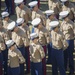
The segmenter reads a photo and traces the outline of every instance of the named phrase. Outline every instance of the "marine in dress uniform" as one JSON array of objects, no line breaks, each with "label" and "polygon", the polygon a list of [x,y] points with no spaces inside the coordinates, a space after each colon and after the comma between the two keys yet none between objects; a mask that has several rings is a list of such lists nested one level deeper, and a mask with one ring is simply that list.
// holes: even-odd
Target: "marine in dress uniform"
[{"label": "marine in dress uniform", "polygon": [[25,61],[25,60],[21,53],[18,49],[16,45],[14,44],[16,43],[11,40],[8,40],[6,43],[6,44],[8,48],[8,67],[9,67],[8,71],[8,75],[20,75],[20,63],[24,63]]},{"label": "marine in dress uniform", "polygon": [[74,23],[75,15],[75,5],[72,4],[74,3],[72,3],[68,0],[61,0],[63,3],[62,7],[62,11],[69,11],[70,13],[69,12],[69,17]]},{"label": "marine in dress uniform", "polygon": [[[51,30],[52,30],[50,26],[49,25],[50,22],[53,21],[57,21],[56,16],[55,18],[54,11],[52,10],[49,10],[45,11],[45,13],[47,17],[46,24],[46,28],[49,32],[50,36],[51,34]],[[52,43],[48,44],[47,49],[48,47],[48,57],[47,64],[50,64],[51,62],[51,46],[52,48],[51,44]]]},{"label": "marine in dress uniform", "polygon": [[[2,51],[3,57],[3,63],[4,71],[4,75],[8,74],[7,73],[7,63],[8,53],[7,48],[6,46],[5,50]],[[6,30],[2,25],[2,23],[0,23],[0,36],[3,38],[4,42],[4,43],[8,40],[10,39],[8,34]]]},{"label": "marine in dress uniform", "polygon": [[3,26],[6,30],[7,29],[8,23],[12,22],[11,21],[9,17],[9,13],[7,12],[3,12],[1,13],[3,20]]},{"label": "marine in dress uniform", "polygon": [[[10,22],[12,22],[12,21],[9,16],[9,13],[7,12],[2,12],[1,15],[2,15],[3,21],[2,20],[3,24],[3,27],[7,30],[7,27]],[[10,39],[11,37],[11,32],[10,31],[6,31],[8,32]]]},{"label": "marine in dress uniform", "polygon": [[[26,36],[24,31],[18,27],[16,23],[14,21],[10,23],[7,28],[9,28],[7,29],[12,31],[12,39],[16,44],[18,48],[21,52],[24,57],[25,57],[25,46],[26,42],[25,44],[26,40]],[[24,75],[24,63],[20,65],[20,69],[21,69],[20,75]]]},{"label": "marine in dress uniform", "polygon": [[58,67],[59,69],[60,75],[66,75],[65,69],[64,66],[64,57],[63,53],[64,55],[63,50],[64,50],[68,47],[68,43],[67,42],[63,37],[63,36],[59,30],[59,25],[58,27],[59,23],[58,21],[52,21],[49,23],[50,27],[52,27],[51,35],[52,45],[52,53],[51,51],[52,59],[52,75],[58,75]]},{"label": "marine in dress uniform", "polygon": [[30,35],[32,42],[30,45],[30,49],[29,47],[30,51],[31,61],[31,75],[43,75],[42,67],[43,65],[42,64],[42,60],[45,56],[45,54],[43,48],[39,43],[38,41],[39,35],[38,37],[37,33],[34,33],[30,34]]},{"label": "marine in dress uniform", "polygon": [[26,74],[30,72],[30,55],[29,51],[30,39],[30,32],[29,28],[25,23],[23,18],[19,18],[19,20],[18,18],[16,22],[19,27],[20,28],[24,31],[26,36],[25,47],[25,53],[26,65],[26,73],[25,71]]},{"label": "marine in dress uniform", "polygon": [[61,4],[59,0],[48,0],[48,2],[49,10],[53,10],[55,14],[57,19],[59,19],[59,13],[61,9]]},{"label": "marine in dress uniform", "polygon": [[69,46],[64,52],[65,68],[67,71],[68,59],[69,61],[69,65],[70,71],[69,75],[73,75],[74,73],[74,62],[73,58],[74,44],[74,35],[75,37],[74,30],[74,24],[69,18],[69,11],[62,11],[61,13],[60,11],[60,15],[59,13],[60,17],[64,20],[63,21],[61,24],[60,30],[61,30],[63,34],[66,41],[68,42]]},{"label": "marine in dress uniform", "polygon": [[3,38],[2,38],[0,34],[0,75],[3,75],[3,70],[2,72],[3,66],[3,57],[2,50],[3,52],[6,48]]},{"label": "marine in dress uniform", "polygon": [[36,18],[40,18],[42,21],[42,23],[45,27],[46,23],[46,18],[42,11],[38,8],[38,1],[33,1],[28,4],[32,10],[32,17],[31,15],[32,20]]},{"label": "marine in dress uniform", "polygon": [[23,18],[25,21],[27,25],[29,20],[30,22],[31,18],[31,11],[25,4],[24,6],[23,0],[16,0],[14,1],[17,6],[16,5],[16,10],[17,20],[19,18]]},{"label": "marine in dress uniform", "polygon": [[[44,49],[45,55],[47,50],[46,45],[50,43],[50,38],[48,30],[42,25],[42,22],[40,18],[36,18],[32,21],[32,25],[36,28],[34,32],[36,32],[39,36],[39,42],[42,46]],[[46,75],[46,56],[45,56],[42,61],[43,67],[43,75]]]}]

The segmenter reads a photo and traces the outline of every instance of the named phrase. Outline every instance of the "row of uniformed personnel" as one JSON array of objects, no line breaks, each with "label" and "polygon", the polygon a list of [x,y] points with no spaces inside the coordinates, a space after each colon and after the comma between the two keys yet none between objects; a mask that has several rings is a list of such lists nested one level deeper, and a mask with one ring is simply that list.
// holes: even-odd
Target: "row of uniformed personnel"
[{"label": "row of uniformed personnel", "polygon": [[[47,63],[52,64],[52,75],[58,75],[58,67],[61,75],[66,75],[65,71],[67,71],[67,64],[68,60],[67,60],[69,57],[69,65],[70,71],[69,75],[73,75],[74,73],[74,63],[73,59],[74,43],[74,35],[75,37],[74,30],[74,12],[75,8],[72,4],[72,6],[70,6],[71,3],[67,0],[61,0],[64,4],[63,3],[63,7],[60,8],[61,4],[56,1],[57,0],[52,0],[50,1],[54,4],[50,4],[49,2],[50,10],[45,11],[46,16],[47,14],[47,19],[46,17],[40,9],[38,9],[37,1],[30,2],[28,5],[30,6],[31,10],[26,6],[24,5],[23,0],[17,0],[13,1],[17,4],[16,8],[17,22],[10,20],[8,12],[3,12],[2,15],[3,20],[3,24],[0,25],[0,39],[1,37],[0,46],[0,57],[2,58],[3,56],[3,61],[2,59],[0,60],[1,74],[0,75],[2,75],[2,63],[4,60],[4,74],[6,75],[7,73],[7,62],[8,64],[8,75],[24,75],[24,69],[25,59],[26,61],[26,73],[29,73],[30,71],[30,64],[31,66],[31,75],[46,75],[46,57],[47,47],[48,49],[48,59]],[[31,35],[30,33],[30,29],[28,25],[29,21],[33,21],[31,23],[33,27],[32,30]],[[58,19],[58,18],[62,19],[60,23]],[[30,61],[30,55],[31,57],[31,64]],[[66,4],[67,2],[67,6]],[[8,59],[8,63],[7,61]],[[71,17],[73,18],[70,18]]]}]

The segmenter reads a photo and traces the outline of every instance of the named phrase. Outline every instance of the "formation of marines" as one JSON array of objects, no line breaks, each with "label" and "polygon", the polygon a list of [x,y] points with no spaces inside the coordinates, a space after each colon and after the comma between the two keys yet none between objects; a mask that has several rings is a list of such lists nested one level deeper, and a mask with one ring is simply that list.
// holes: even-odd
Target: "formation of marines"
[{"label": "formation of marines", "polygon": [[[48,2],[49,10],[47,10],[44,12],[41,11],[38,7],[38,1],[33,1],[28,4],[29,7],[25,6],[23,0],[14,0],[14,2],[16,6],[15,11],[16,9],[16,13],[17,19],[18,20],[14,21],[10,19],[10,15],[9,13],[5,11],[1,13],[2,17],[1,19],[0,17],[0,75],[3,75],[3,72],[4,74],[5,75],[27,75],[25,74],[31,73],[31,75],[47,75],[46,72],[46,64],[52,64],[52,75],[58,75],[58,70],[60,73],[60,75],[66,75],[67,68],[69,67],[69,74],[67,75],[74,75],[74,62],[73,58],[74,46],[74,41],[75,35],[74,31],[75,27],[74,21],[75,17],[75,6],[68,0],[48,0]],[[48,53],[48,58],[46,61],[46,56]],[[26,63],[26,68],[25,66]],[[4,72],[3,71],[4,68]]]}]

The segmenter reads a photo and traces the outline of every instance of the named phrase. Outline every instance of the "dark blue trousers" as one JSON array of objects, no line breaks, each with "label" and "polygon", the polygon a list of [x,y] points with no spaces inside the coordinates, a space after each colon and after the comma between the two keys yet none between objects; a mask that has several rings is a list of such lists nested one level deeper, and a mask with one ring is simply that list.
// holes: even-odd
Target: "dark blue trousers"
[{"label": "dark blue trousers", "polygon": [[52,53],[51,51],[52,59],[52,75],[58,75],[58,68],[60,72],[60,75],[66,75],[65,69],[64,66],[64,59],[63,50],[59,50],[52,48]]},{"label": "dark blue trousers", "polygon": [[24,75],[24,64],[20,64],[20,75]]},{"label": "dark blue trousers", "polygon": [[8,74],[7,73],[7,66],[8,54],[8,49],[6,48],[3,52],[2,50],[3,58],[3,63],[4,71],[4,75]]},{"label": "dark blue trousers", "polygon": [[74,46],[74,40],[67,40],[67,41],[69,45],[69,46],[64,52],[64,56],[65,68],[67,71],[68,60],[69,58],[69,63],[70,73],[74,73],[74,62],[73,58]]},{"label": "dark blue trousers", "polygon": [[29,46],[27,47],[25,47],[25,54],[26,66],[26,72],[29,73],[30,71],[30,55],[29,50]]},{"label": "dark blue trousers", "polygon": [[44,46],[42,46],[44,50],[45,54],[45,56],[42,60],[42,65],[43,75],[46,75],[46,54],[47,50],[46,45]]},{"label": "dark blue trousers", "polygon": [[52,48],[51,43],[47,45],[48,51],[48,55],[47,64],[51,64],[51,50]]},{"label": "dark blue trousers", "polygon": [[0,55],[0,75],[2,75],[3,74],[2,69],[3,57],[1,52]]},{"label": "dark blue trousers", "polygon": [[[24,63],[22,64],[20,64],[20,75],[24,75]],[[21,52],[24,58],[25,56],[25,47],[23,46],[19,48],[18,48]]]},{"label": "dark blue trousers", "polygon": [[19,49],[23,56],[24,58],[25,56],[25,47],[23,45],[22,47],[18,47],[18,49]]},{"label": "dark blue trousers", "polygon": [[35,63],[31,62],[31,75],[43,75],[42,68],[42,62]]},{"label": "dark blue trousers", "polygon": [[14,1],[12,0],[5,0],[6,5],[9,13],[12,14],[14,13]]},{"label": "dark blue trousers", "polygon": [[8,75],[20,75],[20,67],[12,68],[8,67]]}]

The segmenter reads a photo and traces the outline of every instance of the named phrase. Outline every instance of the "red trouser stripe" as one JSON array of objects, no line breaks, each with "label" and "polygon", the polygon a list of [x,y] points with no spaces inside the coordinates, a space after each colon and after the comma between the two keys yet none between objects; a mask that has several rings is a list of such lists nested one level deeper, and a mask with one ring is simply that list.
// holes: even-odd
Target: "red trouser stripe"
[{"label": "red trouser stripe", "polygon": [[[46,75],[46,57],[42,59],[42,63],[43,69],[43,75]],[[47,51],[46,47],[47,46],[43,46],[45,54],[46,56],[46,49]]]},{"label": "red trouser stripe", "polygon": [[30,56],[29,47],[30,46],[26,47],[27,52],[28,62],[27,60],[28,64],[28,71],[30,71]]},{"label": "red trouser stripe", "polygon": [[2,64],[0,62],[0,75],[2,75]]}]

